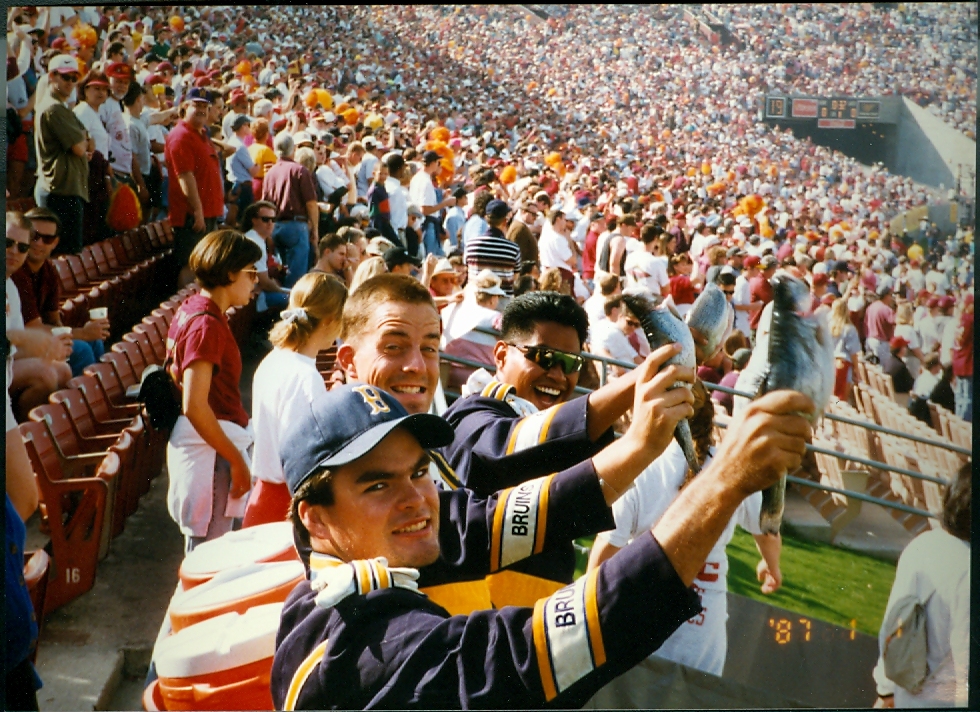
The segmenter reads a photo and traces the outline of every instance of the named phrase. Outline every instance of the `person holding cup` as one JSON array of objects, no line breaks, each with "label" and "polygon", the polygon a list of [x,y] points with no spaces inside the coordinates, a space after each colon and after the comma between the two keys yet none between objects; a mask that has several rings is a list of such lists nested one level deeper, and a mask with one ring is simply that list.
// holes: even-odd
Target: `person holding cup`
[{"label": "person holding cup", "polygon": [[[28,327],[37,326],[52,329],[63,327],[60,312],[61,303],[60,282],[50,258],[60,243],[61,221],[57,214],[46,208],[34,208],[25,215],[32,225],[30,247],[24,264],[11,278],[19,293],[24,321]],[[90,309],[90,320],[83,326],[69,329],[72,342],[71,354],[68,360],[72,376],[79,376],[87,366],[97,362],[105,352],[104,341],[109,335],[110,328],[106,308]]]},{"label": "person holding cup", "polygon": [[18,421],[23,421],[34,406],[45,403],[51,393],[65,386],[72,376],[66,361],[71,350],[70,335],[57,336],[44,328],[27,328],[23,317],[19,292],[11,277],[22,268],[31,247],[31,223],[21,212],[6,212],[7,251],[6,256],[6,335],[11,345],[11,357],[8,368],[8,388]]}]

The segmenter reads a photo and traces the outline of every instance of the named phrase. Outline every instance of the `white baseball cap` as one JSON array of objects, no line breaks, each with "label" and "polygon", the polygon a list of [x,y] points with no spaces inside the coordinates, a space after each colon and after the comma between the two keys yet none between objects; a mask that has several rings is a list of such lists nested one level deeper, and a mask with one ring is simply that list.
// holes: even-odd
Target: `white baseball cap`
[{"label": "white baseball cap", "polygon": [[48,65],[48,71],[62,73],[79,72],[79,67],[77,59],[71,55],[58,55],[51,59]]}]

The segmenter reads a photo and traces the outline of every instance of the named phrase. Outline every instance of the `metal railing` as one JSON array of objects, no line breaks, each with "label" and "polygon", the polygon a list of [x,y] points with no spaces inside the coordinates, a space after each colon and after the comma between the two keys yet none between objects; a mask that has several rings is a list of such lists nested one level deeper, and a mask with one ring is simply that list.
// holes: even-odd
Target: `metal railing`
[{"label": "metal railing", "polygon": [[[960,454],[972,456],[972,450],[948,442],[933,440],[905,432],[892,429],[874,423],[857,420],[827,412],[823,416],[830,420],[861,427],[886,434],[944,449]],[[582,351],[581,355],[586,359],[600,364],[600,384],[605,385],[607,378],[607,372],[608,366],[614,366],[629,370],[635,369],[635,364]],[[750,399],[754,399],[756,395],[716,384],[703,382],[708,390],[719,390],[725,393],[744,397]],[[473,331],[497,337],[501,336],[499,331],[485,327],[475,327]]]},{"label": "metal railing", "polygon": [[[807,450],[881,471],[899,474],[945,486],[950,484],[949,480],[870,459],[813,445],[807,444]],[[860,492],[842,489],[811,480],[788,475],[787,481],[803,486],[839,494],[907,513],[924,517],[937,518],[936,514],[900,503],[876,497]],[[871,423],[825,412],[824,417],[840,422],[930,445],[939,447],[970,456],[972,451],[950,444],[931,440]],[[600,382],[604,383],[604,375],[609,364],[631,370],[637,365],[610,358],[582,352],[583,357],[601,364]],[[493,364],[484,363],[440,352],[440,360],[471,368],[496,369]],[[752,394],[715,384],[705,383],[706,388],[752,399]],[[477,327],[476,331],[494,336],[500,336],[496,330]],[[586,395],[593,391],[576,385],[576,394]],[[716,420],[713,425],[723,429],[728,426]],[[455,396],[461,395],[447,390],[446,395]]]}]

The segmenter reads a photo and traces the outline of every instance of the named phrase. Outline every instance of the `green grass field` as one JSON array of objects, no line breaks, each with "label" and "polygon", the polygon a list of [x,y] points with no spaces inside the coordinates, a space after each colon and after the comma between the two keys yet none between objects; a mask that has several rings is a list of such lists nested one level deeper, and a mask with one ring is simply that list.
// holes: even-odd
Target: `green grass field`
[{"label": "green grass field", "polygon": [[730,564],[728,581],[729,591],[844,627],[851,627],[877,637],[895,574],[895,565],[864,554],[816,542],[784,535],[781,562],[783,586],[771,595],[761,594],[755,572],[759,556],[752,536],[738,528],[727,550]]},{"label": "green grass field", "polygon": [[[728,586],[732,592],[817,619],[877,636],[895,574],[895,565],[867,555],[821,543],[784,535],[781,562],[783,586],[773,594],[765,595],[760,592],[755,570],[759,557],[752,535],[736,527],[735,535],[727,550],[730,564]],[[578,540],[576,578],[585,571],[592,538]]]}]

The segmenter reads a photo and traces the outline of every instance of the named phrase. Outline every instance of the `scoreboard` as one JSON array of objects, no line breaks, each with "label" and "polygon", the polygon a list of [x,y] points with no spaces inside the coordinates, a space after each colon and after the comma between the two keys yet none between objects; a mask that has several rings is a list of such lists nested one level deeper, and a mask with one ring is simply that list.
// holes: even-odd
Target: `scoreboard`
[{"label": "scoreboard", "polygon": [[772,95],[765,98],[765,119],[816,119],[819,128],[855,128],[857,121],[876,122],[880,119],[881,109],[881,100],[840,97],[820,98],[776,96]]}]

